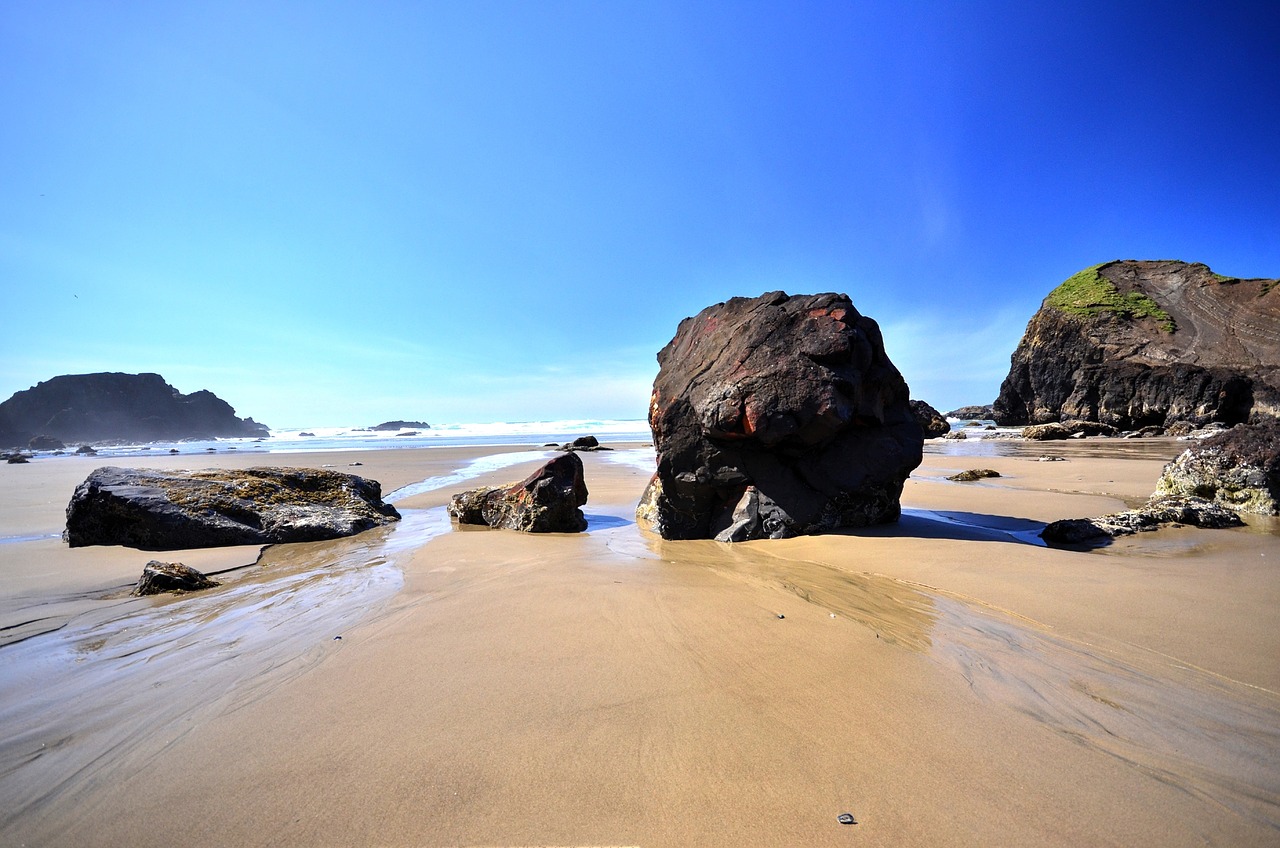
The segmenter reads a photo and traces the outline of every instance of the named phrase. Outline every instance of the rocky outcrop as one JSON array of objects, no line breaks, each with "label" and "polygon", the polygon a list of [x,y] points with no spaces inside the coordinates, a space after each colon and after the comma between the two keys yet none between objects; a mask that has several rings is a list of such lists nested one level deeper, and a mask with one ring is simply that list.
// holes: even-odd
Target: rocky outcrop
[{"label": "rocky outcrop", "polygon": [[1211,436],[1184,452],[1164,468],[1156,490],[1157,494],[1192,495],[1208,499],[1234,510],[1266,515],[1280,515],[1280,422],[1271,421],[1252,426],[1238,426],[1215,436]]},{"label": "rocky outcrop", "polygon": [[950,432],[950,425],[942,414],[926,402],[914,399],[909,401],[913,413],[924,434],[924,438],[937,438],[945,435]]},{"label": "rocky outcrop", "polygon": [[584,481],[582,460],[571,451],[551,460],[523,481],[506,486],[475,489],[454,495],[448,507],[449,515],[461,524],[483,525],[534,533],[561,532],[581,532],[587,528],[587,521],[580,508],[587,500],[589,494]]},{"label": "rocky outcrop", "polygon": [[410,428],[423,429],[430,429],[430,425],[426,422],[397,420],[380,423],[368,429],[375,431],[393,431]]},{"label": "rocky outcrop", "polygon": [[228,437],[268,437],[269,429],[250,418],[237,418],[232,407],[207,390],[183,395],[157,374],[97,373],[56,377],[19,392],[0,404],[0,445],[21,445],[38,435],[52,437],[66,442],[85,441],[146,441]]},{"label": "rocky outcrop", "polygon": [[182,592],[197,591],[221,585],[208,578],[202,573],[182,563],[175,563],[151,560],[146,565],[132,593],[136,596],[147,596],[170,592]]},{"label": "rocky outcrop", "polygon": [[285,542],[317,541],[351,535],[399,519],[398,511],[382,501],[379,482],[330,470],[262,467],[237,470],[170,471],[105,467],[94,470],[75,492],[68,506],[64,540],[72,547],[92,545],[122,545],[149,550],[165,550]]},{"label": "rocky outcrop", "polygon": [[993,408],[994,420],[1003,425],[1032,424],[1071,419],[1101,422],[1126,431],[1184,420],[1200,425],[1216,420],[1228,425],[1280,415],[1280,289],[1275,279],[1237,279],[1214,274],[1206,265],[1169,261],[1116,261],[1080,271],[1050,293],[1028,325]]},{"label": "rocky outcrop", "polygon": [[36,435],[28,441],[27,447],[32,450],[51,451],[66,449],[65,443],[58,438],[46,435]]},{"label": "rocky outcrop", "polygon": [[658,354],[660,369],[653,388],[649,417],[657,455],[657,470],[641,501],[637,517],[666,539],[714,538],[727,541],[781,537],[895,521],[900,515],[899,499],[905,479],[921,461],[923,436],[909,403],[908,387],[886,354],[877,322],[859,314],[845,294],[794,296],[775,292],[755,298],[735,298],[682,321],[672,341]]},{"label": "rocky outcrop", "polygon": [[1198,497],[1164,496],[1156,495],[1143,507],[1093,518],[1067,519],[1049,523],[1039,535],[1048,543],[1062,545],[1087,545],[1101,542],[1113,537],[1154,530],[1169,524],[1185,525],[1213,529],[1242,526],[1244,523],[1235,512],[1211,501]]},{"label": "rocky outcrop", "polygon": [[945,413],[945,417],[954,419],[965,420],[993,420],[992,413],[992,405],[989,404],[985,405],[974,405],[961,407]]}]

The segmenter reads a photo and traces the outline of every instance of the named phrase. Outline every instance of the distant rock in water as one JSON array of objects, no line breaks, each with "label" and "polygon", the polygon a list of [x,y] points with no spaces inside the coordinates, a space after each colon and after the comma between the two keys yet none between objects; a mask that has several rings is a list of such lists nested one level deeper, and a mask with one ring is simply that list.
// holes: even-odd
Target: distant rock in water
[{"label": "distant rock in water", "polygon": [[251,418],[239,419],[231,406],[207,390],[183,395],[157,374],[99,373],[56,377],[14,395],[0,405],[0,445],[23,445],[37,435],[67,442],[144,441],[268,436],[269,430]]},{"label": "distant rock in water", "polygon": [[428,423],[416,421],[397,421],[384,422],[369,428],[374,431],[391,431],[409,428],[424,429],[431,429]]},{"label": "distant rock in water", "polygon": [[950,432],[950,425],[938,411],[926,402],[914,399],[909,401],[912,411],[921,427],[925,438],[935,438],[943,436]]},{"label": "distant rock in water", "polygon": [[1273,279],[1236,279],[1213,273],[1206,265],[1171,261],[1115,261],[1081,271],[1050,292],[1028,325],[993,408],[994,420],[1003,425],[1036,424],[1073,419],[1105,423],[1125,431],[1186,421],[1199,426],[1215,420],[1229,425],[1280,415],[1280,281]]},{"label": "distant rock in water", "polygon": [[42,450],[46,451],[61,450],[66,448],[65,443],[58,438],[46,435],[37,435],[29,440],[27,447],[32,450]]},{"label": "distant rock in water", "polygon": [[122,545],[148,550],[166,550],[252,544],[327,540],[347,536],[400,519],[397,510],[382,501],[379,482],[329,470],[263,467],[240,470],[169,471],[104,467],[95,470],[76,490],[68,506],[64,540],[72,547],[92,545]]},{"label": "distant rock in water", "polygon": [[573,452],[568,452],[551,460],[523,481],[506,486],[475,489],[454,495],[448,507],[449,515],[460,523],[495,527],[535,533],[558,532],[581,532],[587,528],[587,521],[580,508],[587,501],[588,493],[584,480],[582,460]]},{"label": "distant rock in water", "polygon": [[945,417],[950,418],[964,420],[993,420],[992,409],[992,405],[989,404],[985,405],[979,405],[965,406],[945,413]]},{"label": "distant rock in water", "polygon": [[666,539],[713,538],[726,541],[784,537],[896,521],[904,481],[922,459],[923,434],[910,405],[907,385],[886,354],[877,323],[859,313],[845,294],[796,295],[774,292],[755,298],[736,298],[712,306],[681,322],[672,341],[658,354],[660,369],[653,388],[649,419],[657,455],[657,469],[637,509],[637,517]]}]

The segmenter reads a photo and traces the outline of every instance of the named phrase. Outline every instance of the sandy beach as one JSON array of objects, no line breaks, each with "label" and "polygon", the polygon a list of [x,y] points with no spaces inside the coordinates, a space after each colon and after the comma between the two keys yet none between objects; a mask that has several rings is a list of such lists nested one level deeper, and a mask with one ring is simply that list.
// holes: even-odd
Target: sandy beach
[{"label": "sandy beach", "polygon": [[[1068,444],[926,445],[925,462],[907,483],[899,524],[817,537],[733,544],[663,541],[636,528],[633,510],[648,477],[643,446],[585,454],[588,533],[540,536],[450,526],[442,508],[454,491],[517,479],[535,468],[540,449],[522,447],[140,457],[120,461],[57,456],[0,469],[0,844],[97,846],[668,846],[1275,845],[1280,843],[1280,521],[1253,517],[1238,530],[1161,529],[1087,552],[1047,549],[1034,539],[1045,521],[1111,512],[1144,500],[1180,442],[1092,439]],[[68,497],[94,466],[105,464],[182,468],[276,465],[331,466],[380,481],[405,516],[399,525],[332,542],[258,548],[166,552],[66,547],[58,538]],[[129,598],[129,587],[149,558],[184,561],[224,582],[206,593],[151,599]],[[1000,478],[954,484],[945,475],[974,466],[999,470]]]}]

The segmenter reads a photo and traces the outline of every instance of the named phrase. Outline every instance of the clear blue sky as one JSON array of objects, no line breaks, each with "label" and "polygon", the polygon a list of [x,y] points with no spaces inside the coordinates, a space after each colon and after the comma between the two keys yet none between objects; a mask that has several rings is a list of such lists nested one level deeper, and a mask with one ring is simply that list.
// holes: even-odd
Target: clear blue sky
[{"label": "clear blue sky", "polygon": [[574,2],[6,2],[0,3],[0,269],[5,317],[0,352],[0,398],[61,373],[158,371],[183,392],[207,388],[270,426],[369,424],[400,417],[436,422],[644,416],[658,351],[683,317],[734,295],[841,290],[883,327],[890,353],[917,396],[941,408],[992,401],[1026,322],[1050,288],[1080,268],[1115,258],[1181,258],[1232,276],[1280,276],[1280,4],[1075,2]]}]

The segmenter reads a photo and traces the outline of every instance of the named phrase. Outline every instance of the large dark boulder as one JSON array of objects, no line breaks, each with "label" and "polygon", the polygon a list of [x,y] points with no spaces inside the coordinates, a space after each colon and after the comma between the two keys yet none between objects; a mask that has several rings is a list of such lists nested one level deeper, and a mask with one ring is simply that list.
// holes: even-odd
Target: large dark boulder
[{"label": "large dark boulder", "polygon": [[474,489],[454,495],[448,507],[449,514],[461,524],[484,525],[527,532],[581,532],[587,528],[587,521],[580,508],[587,501],[588,493],[584,480],[582,460],[573,452],[567,452],[550,461],[521,482],[505,486]]},{"label": "large dark boulder", "polygon": [[950,432],[950,425],[942,414],[936,409],[926,402],[914,399],[909,401],[912,411],[921,427],[925,438],[937,438],[945,435]]},{"label": "large dark boulder", "polygon": [[637,517],[666,539],[716,538],[727,541],[774,538],[895,521],[900,515],[899,497],[908,474],[921,462],[923,435],[910,405],[907,385],[886,354],[877,322],[859,314],[845,294],[792,295],[776,292],[753,298],[736,298],[710,307],[681,322],[673,340],[658,354],[660,369],[653,388],[649,417],[657,455],[657,470],[638,507]]},{"label": "large dark boulder", "polygon": [[0,405],[0,446],[25,444],[36,435],[51,437],[67,442],[146,441],[228,437],[266,437],[270,430],[250,418],[238,419],[233,408],[208,390],[183,395],[157,374],[98,373],[55,377],[15,394]]},{"label": "large dark boulder", "polygon": [[1200,426],[1215,420],[1230,425],[1280,415],[1280,286],[1275,279],[1237,279],[1215,274],[1205,265],[1172,261],[1116,261],[1086,269],[1052,290],[1027,326],[993,409],[994,420],[1003,425],[1035,424],[1072,419],[1099,422],[1124,430],[1169,425],[1181,419]]},{"label": "large dark boulder", "polygon": [[105,467],[94,470],[75,492],[69,504],[64,539],[71,547],[94,545],[122,545],[149,550],[165,550],[285,542],[319,541],[351,535],[399,519],[398,511],[382,501],[379,482],[330,470],[268,467],[239,470],[168,471]]},{"label": "large dark boulder", "polygon": [[1202,497],[1238,511],[1269,515],[1280,514],[1280,422],[1273,420],[1250,426],[1239,425],[1218,435],[1210,437],[1189,449],[1164,467],[1155,493]]}]

